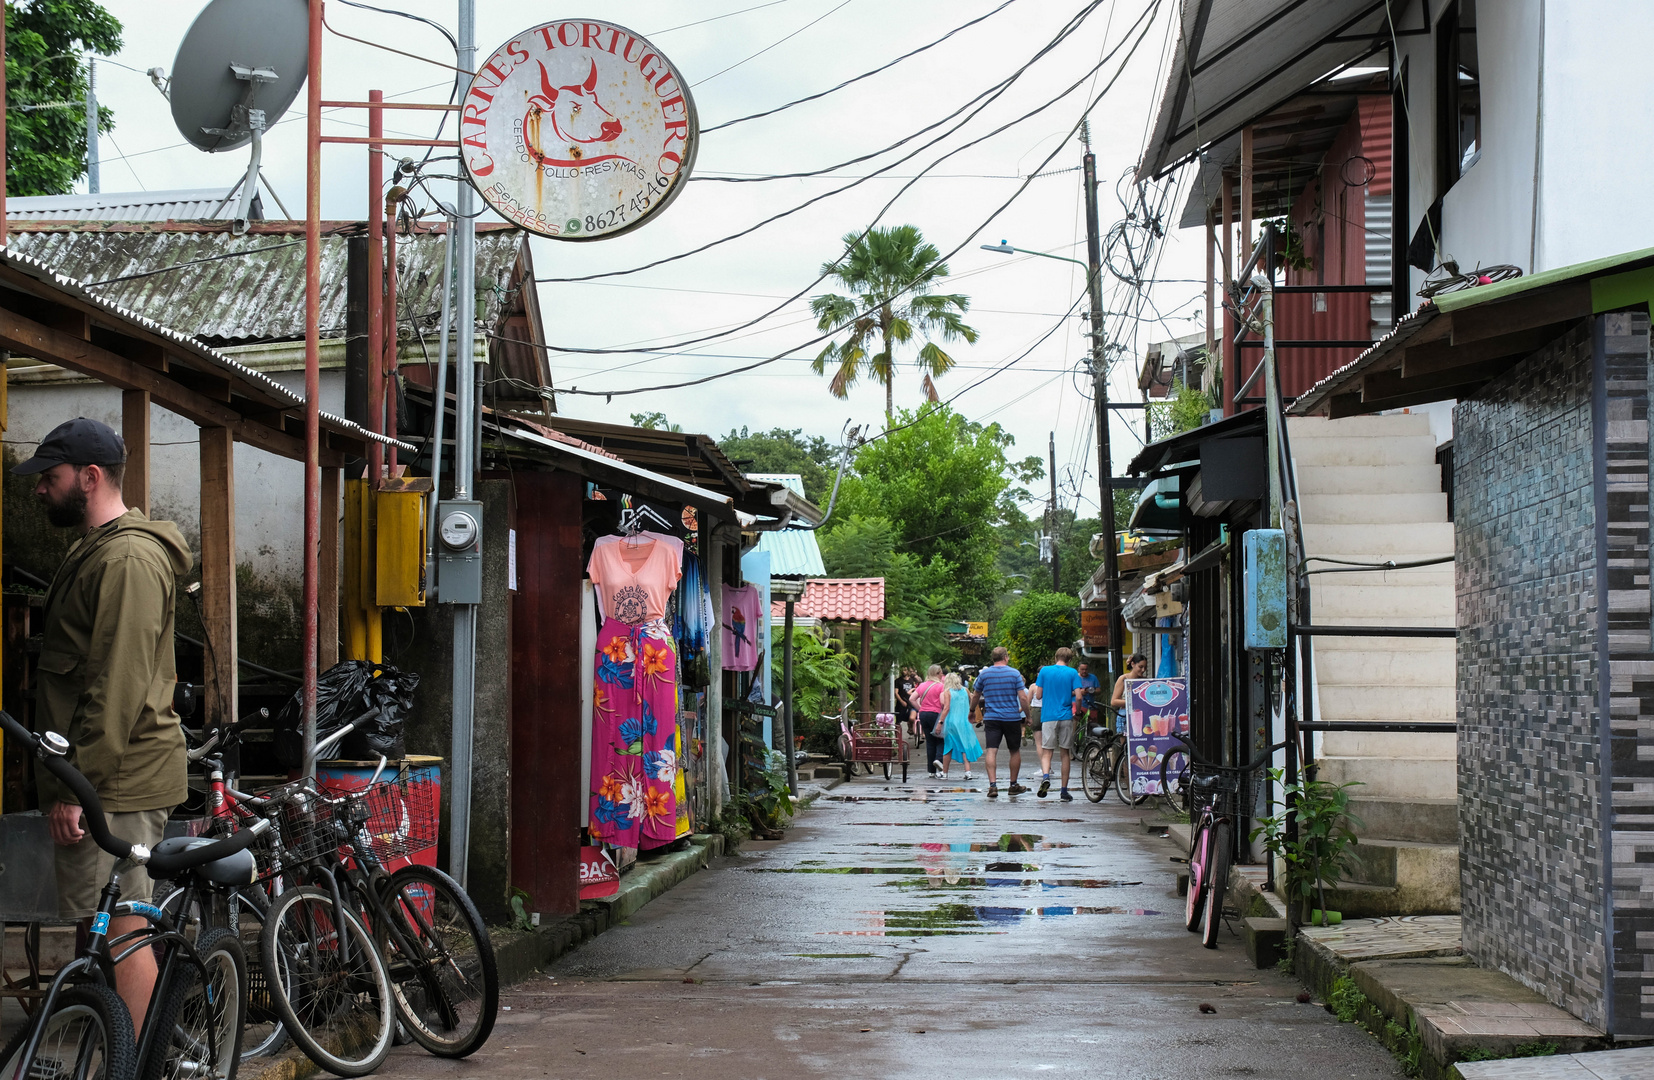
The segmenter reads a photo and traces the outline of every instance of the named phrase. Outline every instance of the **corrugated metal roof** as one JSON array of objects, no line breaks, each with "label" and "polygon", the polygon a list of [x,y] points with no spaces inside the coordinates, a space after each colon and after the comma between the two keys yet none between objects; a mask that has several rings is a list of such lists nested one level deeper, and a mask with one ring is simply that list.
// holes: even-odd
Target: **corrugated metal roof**
[{"label": "corrugated metal roof", "polygon": [[[266,223],[237,238],[221,228],[60,226],[39,228],[26,223],[13,232],[9,247],[79,280],[104,299],[190,333],[211,346],[302,339],[305,331],[303,222]],[[398,302],[405,334],[414,322],[429,331],[437,326],[444,242],[440,232],[397,237]],[[476,239],[478,290],[483,325],[497,328],[507,307],[508,286],[526,236],[520,229],[479,229]],[[347,231],[360,230],[360,223],[333,223],[335,232],[322,240],[321,335],[341,337],[345,327]]]},{"label": "corrugated metal roof", "polygon": [[1203,148],[1225,138],[1334,71],[1368,54],[1390,35],[1386,5],[1368,0],[1321,0],[1309,5],[1300,0],[1184,0],[1179,15],[1182,24],[1151,139],[1137,171],[1140,180],[1163,175]]},{"label": "corrugated metal roof", "polygon": [[771,577],[821,577],[826,573],[815,532],[810,530],[784,529],[759,533],[758,551],[771,553]]},{"label": "corrugated metal roof", "polygon": [[799,496],[805,496],[804,482],[801,474],[774,474],[746,473],[747,479],[759,482],[784,486]]},{"label": "corrugated metal roof", "polygon": [[861,579],[820,579],[807,581],[803,598],[794,606],[798,614],[829,620],[878,621],[885,617],[885,582],[883,578]]},{"label": "corrugated metal roof", "polygon": [[227,220],[234,216],[239,201],[229,198],[233,189],[177,189],[151,192],[114,192],[7,198],[5,209],[7,220],[64,221],[72,220],[107,221]]},{"label": "corrugated metal roof", "polygon": [[[264,398],[273,399],[285,408],[302,408],[305,399],[264,374],[246,366],[184,334],[160,322],[89,291],[80,284],[13,246],[0,247],[0,261],[23,274],[106,314],[112,321],[132,324],[169,341],[183,354],[205,367],[215,368],[237,381],[254,389]],[[362,438],[395,444],[411,452],[413,445],[369,432],[353,422],[322,412],[321,417],[324,426]]]}]

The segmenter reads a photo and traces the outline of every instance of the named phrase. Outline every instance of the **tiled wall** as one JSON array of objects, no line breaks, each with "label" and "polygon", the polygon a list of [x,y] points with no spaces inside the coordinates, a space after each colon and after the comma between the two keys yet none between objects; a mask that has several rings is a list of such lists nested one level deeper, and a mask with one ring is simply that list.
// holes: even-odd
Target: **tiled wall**
[{"label": "tiled wall", "polygon": [[1649,320],[1646,314],[1615,313],[1600,316],[1606,387],[1606,520],[1612,793],[1613,1029],[1619,1035],[1654,1035],[1654,646],[1651,637],[1649,510],[1650,501],[1648,399],[1650,375]]},{"label": "tiled wall", "polygon": [[1591,1024],[1605,1025],[1602,788],[1597,669],[1599,640],[1592,406],[1592,336],[1584,322],[1455,409],[1455,508],[1458,596],[1458,758],[1464,948],[1477,963],[1506,972]]}]

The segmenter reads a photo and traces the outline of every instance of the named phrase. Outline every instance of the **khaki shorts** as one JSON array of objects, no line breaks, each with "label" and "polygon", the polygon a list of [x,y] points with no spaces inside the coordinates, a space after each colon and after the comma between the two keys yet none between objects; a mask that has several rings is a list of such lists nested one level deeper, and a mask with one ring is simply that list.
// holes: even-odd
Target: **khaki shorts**
[{"label": "khaki shorts", "polygon": [[[55,865],[60,918],[85,918],[95,915],[103,888],[115,863],[114,857],[104,852],[88,832],[79,843],[55,848]],[[169,808],[105,814],[110,831],[119,838],[147,846],[152,850],[163,840]],[[149,901],[153,895],[153,882],[145,869],[133,867],[121,876],[121,901]]]},{"label": "khaki shorts", "polygon": [[1040,736],[1040,748],[1046,750],[1059,750],[1071,752],[1074,744],[1074,721],[1070,719],[1045,722],[1041,725]]}]

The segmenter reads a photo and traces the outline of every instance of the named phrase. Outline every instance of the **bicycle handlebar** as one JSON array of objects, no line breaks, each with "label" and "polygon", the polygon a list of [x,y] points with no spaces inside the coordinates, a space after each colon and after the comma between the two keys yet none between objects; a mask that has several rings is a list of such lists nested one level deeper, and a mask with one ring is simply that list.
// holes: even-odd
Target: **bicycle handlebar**
[{"label": "bicycle handlebar", "polygon": [[270,824],[262,821],[223,840],[168,856],[152,857],[147,848],[114,835],[109,829],[99,795],[85,776],[65,759],[70,745],[57,733],[36,735],[4,710],[0,710],[0,728],[30,747],[46,769],[69,789],[81,806],[84,825],[98,847],[119,860],[130,859],[148,866],[157,875],[166,876],[225,857],[248,847]]},{"label": "bicycle handlebar", "polygon": [[1168,735],[1182,745],[1193,763],[1212,768],[1224,768],[1244,772],[1254,772],[1268,762],[1275,752],[1284,748],[1289,744],[1285,741],[1273,744],[1264,750],[1248,764],[1244,766],[1223,766],[1204,757],[1196,750],[1186,735],[1176,732],[1169,732]]}]

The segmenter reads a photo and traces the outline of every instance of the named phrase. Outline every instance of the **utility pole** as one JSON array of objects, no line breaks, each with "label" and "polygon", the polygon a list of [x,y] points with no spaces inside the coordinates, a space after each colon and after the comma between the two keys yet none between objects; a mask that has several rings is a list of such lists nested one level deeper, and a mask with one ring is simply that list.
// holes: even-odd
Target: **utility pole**
[{"label": "utility pole", "polygon": [[1101,286],[1101,242],[1097,196],[1096,161],[1090,147],[1088,125],[1081,125],[1085,151],[1082,161],[1087,230],[1087,259],[1089,268],[1090,322],[1093,379],[1101,494],[1100,511],[1106,537],[1104,563],[1111,672],[1115,678],[1123,672],[1123,628],[1119,608],[1119,577],[1114,515],[1114,492],[1110,437],[1110,425]]},{"label": "utility pole", "polygon": [[1049,434],[1049,463],[1050,481],[1049,522],[1047,534],[1051,550],[1052,582],[1053,592],[1060,592],[1060,554],[1058,548],[1058,509],[1054,431]]},{"label": "utility pole", "polygon": [[[454,501],[471,500],[476,460],[474,455],[476,422],[474,338],[475,332],[475,228],[474,193],[470,184],[462,179],[457,185],[454,256],[457,277],[455,307],[457,336]],[[475,603],[453,604],[451,774],[448,783],[451,799],[450,873],[463,886],[467,883],[475,690],[475,637],[477,610]],[[458,68],[465,73],[475,69],[475,0],[458,0]],[[438,386],[435,399],[440,410],[444,389]]]},{"label": "utility pole", "polygon": [[89,51],[87,58],[86,125],[88,191],[93,194],[100,193],[99,137],[98,126],[99,110],[95,87],[95,64],[93,55]]}]

